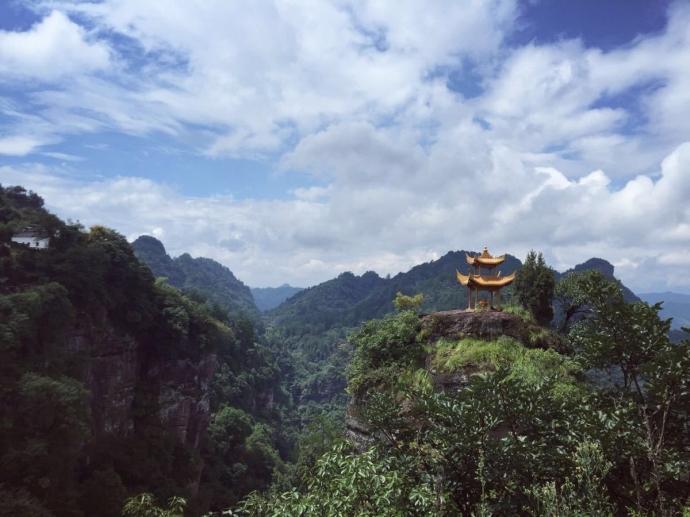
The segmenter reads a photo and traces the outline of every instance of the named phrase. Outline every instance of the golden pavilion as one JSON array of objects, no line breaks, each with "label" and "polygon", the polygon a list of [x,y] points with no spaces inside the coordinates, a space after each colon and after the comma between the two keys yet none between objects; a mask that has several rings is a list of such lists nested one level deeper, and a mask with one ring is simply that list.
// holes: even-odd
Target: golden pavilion
[{"label": "golden pavilion", "polygon": [[[468,310],[473,310],[480,304],[479,299],[479,291],[489,291],[490,298],[489,307],[493,309],[500,309],[500,290],[513,282],[515,278],[515,273],[503,277],[499,269],[498,274],[493,274],[494,269],[505,261],[505,255],[493,257],[485,246],[483,252],[476,256],[471,256],[466,254],[466,260],[469,267],[468,275],[464,275],[456,270],[456,277],[459,283],[468,288]],[[488,274],[482,274],[482,268],[488,270]]]}]

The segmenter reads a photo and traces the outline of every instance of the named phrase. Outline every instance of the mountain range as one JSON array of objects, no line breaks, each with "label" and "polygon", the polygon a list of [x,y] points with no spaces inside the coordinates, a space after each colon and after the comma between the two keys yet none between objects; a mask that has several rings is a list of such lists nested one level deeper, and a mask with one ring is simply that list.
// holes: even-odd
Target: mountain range
[{"label": "mountain range", "polygon": [[640,294],[640,298],[644,301],[651,304],[654,303],[663,302],[661,313],[662,317],[669,318],[673,318],[672,325],[672,329],[679,329],[682,327],[690,327],[690,295],[672,292],[662,292],[660,293],[644,293]]},{"label": "mountain range", "polygon": [[[464,257],[474,251],[450,251],[438,259],[415,266],[408,271],[399,273],[392,277],[382,277],[371,270],[359,276],[345,271],[332,279],[305,289],[284,285],[273,288],[249,288],[226,267],[211,259],[193,258],[186,253],[174,259],[169,256],[161,242],[150,236],[141,236],[132,243],[136,256],[150,267],[154,275],[167,277],[169,283],[184,290],[197,290],[231,313],[242,313],[256,320],[262,318],[270,326],[279,330],[283,337],[291,341],[303,337],[322,337],[334,330],[333,338],[337,341],[345,334],[339,329],[350,329],[369,319],[383,316],[393,310],[392,301],[398,291],[407,294],[423,293],[424,297],[422,311],[429,312],[464,307],[467,302],[467,291],[459,287],[455,278],[455,270],[466,273],[469,269]],[[562,273],[554,272],[557,279],[569,273],[590,270],[598,271],[607,278],[615,279],[613,265],[601,258],[592,258]],[[690,296],[684,298],[666,298],[665,314],[679,318],[675,328],[687,323]],[[500,270],[506,276],[519,268],[522,261],[508,253]],[[641,299],[628,288],[620,284],[627,301],[636,301]],[[511,292],[508,288],[504,297],[509,300]],[[650,300],[657,301],[657,297],[650,294]]]},{"label": "mountain range", "polygon": [[202,257],[192,258],[187,252],[173,259],[167,253],[163,244],[156,238],[143,235],[130,244],[137,258],[148,266],[156,277],[165,277],[170,284],[184,291],[191,292],[196,291],[234,316],[239,315],[248,317],[254,321],[260,321],[260,313],[255,303],[250,288],[241,281],[226,267],[214,260]]},{"label": "mountain range", "polygon": [[252,287],[251,290],[257,308],[262,311],[268,311],[278,306],[286,300],[299,292],[303,290],[303,288],[290,286],[290,285],[286,283],[278,287],[268,287],[260,288]]}]

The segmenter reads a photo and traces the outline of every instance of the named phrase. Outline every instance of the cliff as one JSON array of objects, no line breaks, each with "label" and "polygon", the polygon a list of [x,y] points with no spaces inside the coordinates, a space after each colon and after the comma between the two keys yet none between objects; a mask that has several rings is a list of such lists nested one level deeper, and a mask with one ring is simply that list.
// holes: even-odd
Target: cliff
[{"label": "cliff", "polygon": [[217,365],[216,354],[205,353],[196,358],[180,358],[154,353],[132,335],[115,328],[102,310],[95,309],[89,313],[81,313],[78,319],[79,323],[67,331],[67,347],[75,354],[83,358],[79,378],[88,390],[92,434],[96,440],[105,436],[124,438],[131,437],[142,420],[142,416],[137,413],[137,406],[145,395],[154,413],[146,415],[146,419],[156,421],[182,445],[198,450],[201,438],[210,420],[210,383]]},{"label": "cliff", "polygon": [[137,258],[149,267],[155,277],[165,277],[170,284],[182,290],[192,292],[196,291],[234,316],[241,316],[248,317],[256,323],[260,321],[260,314],[255,302],[250,288],[241,281],[226,267],[212,259],[201,257],[193,258],[187,252],[175,258],[171,258],[167,253],[163,244],[152,236],[140,236],[131,245]]},{"label": "cliff", "polygon": [[[434,391],[450,394],[456,393],[468,386],[472,377],[483,372],[491,371],[517,357],[527,350],[557,350],[564,346],[557,335],[518,315],[507,312],[493,311],[469,312],[462,310],[449,310],[420,316],[415,329],[414,346],[420,350],[420,355],[415,362],[420,368],[415,375],[422,371]],[[346,413],[346,438],[360,450],[364,450],[380,438],[367,422],[368,400],[373,393],[390,391],[392,385],[400,387],[385,377],[379,385],[370,385],[368,390],[356,390],[348,405]],[[399,416],[405,416],[409,409],[403,401],[396,410]],[[403,378],[409,375],[403,370],[398,377]],[[412,346],[398,343],[390,346]],[[383,371],[388,367],[382,365]]]}]

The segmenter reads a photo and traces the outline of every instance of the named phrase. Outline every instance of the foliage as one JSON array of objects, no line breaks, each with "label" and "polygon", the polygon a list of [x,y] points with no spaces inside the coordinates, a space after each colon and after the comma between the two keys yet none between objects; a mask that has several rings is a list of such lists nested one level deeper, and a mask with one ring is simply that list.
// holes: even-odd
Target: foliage
[{"label": "foliage", "polygon": [[513,314],[519,317],[524,321],[534,323],[534,317],[530,311],[524,307],[520,305],[511,303],[500,308],[502,311],[511,314]]},{"label": "foliage", "polygon": [[[554,294],[554,298],[562,314],[560,318],[559,331],[564,332],[570,329],[570,325],[588,314],[589,309],[587,305],[591,292],[595,285],[604,285],[609,282],[599,271],[584,271],[582,272],[573,272],[565,275],[556,283]],[[611,286],[614,291],[615,287]]]},{"label": "foliage", "polygon": [[553,311],[552,304],[555,283],[553,270],[547,266],[542,254],[531,250],[527,256],[524,263],[518,271],[513,285],[515,295],[520,304],[530,311],[537,323],[546,325],[553,319]]},{"label": "foliage", "polygon": [[236,278],[228,268],[211,259],[205,258],[193,258],[188,254],[184,254],[174,259],[169,257],[161,242],[151,236],[141,236],[132,243],[132,247],[137,257],[148,266],[155,276],[166,278],[169,284],[191,294],[192,297],[198,296],[218,306],[233,319],[248,318],[256,324],[260,322],[259,312],[255,304],[249,287]]},{"label": "foliage", "polygon": [[606,460],[598,443],[582,443],[577,449],[574,457],[575,471],[574,478],[568,477],[559,490],[553,481],[531,491],[536,501],[534,516],[555,517],[563,515],[578,517],[608,517],[614,515],[614,509],[607,495],[603,485],[604,479],[611,466]]},{"label": "foliage", "polygon": [[678,496],[684,499],[690,496],[690,486],[678,483],[678,475],[690,459],[687,451],[690,444],[686,430],[690,400],[690,341],[672,344],[669,339],[670,321],[659,318],[660,304],[650,305],[642,302],[626,303],[619,286],[601,279],[595,279],[587,284],[586,298],[590,311],[589,317],[579,322],[571,331],[573,342],[585,365],[613,372],[619,376],[602,395],[603,409],[618,418],[625,418],[627,435],[625,440],[618,444],[618,454],[629,459],[628,465],[620,465],[620,470],[629,473],[622,488],[634,499],[637,512],[652,510],[664,515],[678,505]]},{"label": "foliage", "polygon": [[127,499],[122,511],[123,517],[183,517],[186,504],[186,499],[179,497],[172,497],[168,502],[167,508],[163,508],[158,506],[152,494],[144,493]]},{"label": "foliage", "polygon": [[394,299],[393,304],[396,310],[400,312],[405,311],[409,311],[418,312],[422,305],[424,300],[424,296],[421,292],[412,296],[405,295],[398,291]]},{"label": "foliage", "polygon": [[[582,300],[587,316],[571,326],[569,348],[576,356],[568,356],[551,349],[532,349],[506,337],[490,341],[471,339],[425,342],[408,312],[365,323],[352,339],[356,349],[351,367],[349,389],[354,396],[349,415],[359,422],[350,433],[366,433],[375,446],[369,453],[390,462],[411,493],[420,489],[433,504],[424,511],[446,515],[610,515],[626,513],[664,515],[679,514],[690,494],[686,473],[690,445],[687,435],[690,373],[689,342],[672,345],[668,340],[668,322],[658,318],[658,306],[625,302],[618,286],[597,275],[590,275]],[[312,468],[292,490],[256,494],[245,501],[239,510],[259,514],[338,515],[338,504],[354,512],[347,501],[370,501],[368,493],[337,492],[340,485],[355,489],[356,482],[342,474],[322,484]],[[416,513],[411,501],[393,497],[384,510],[396,516]],[[611,381],[599,382],[601,370],[610,373]],[[438,382],[450,382],[447,388],[438,391]]]},{"label": "foliage", "polygon": [[319,459],[304,491],[292,490],[267,498],[255,493],[245,500],[238,508],[236,515],[267,516],[292,515],[317,516],[372,516],[438,515],[437,501],[431,477],[416,479],[408,466],[400,463],[393,458],[383,456],[373,449],[362,453],[355,453],[347,449],[345,445],[338,445]]},{"label": "foliage", "polygon": [[[199,292],[183,293],[163,280],[155,281],[148,268],[138,261],[123,235],[98,225],[87,231],[79,225],[66,224],[44,210],[41,198],[18,187],[0,188],[0,396],[0,473],[1,513],[16,515],[119,515],[126,496],[149,491],[162,501],[178,493],[189,500],[188,511],[199,514],[234,503],[250,490],[266,487],[291,453],[295,423],[291,422],[290,395],[281,383],[282,368],[272,352],[258,342],[252,321],[234,316]],[[218,369],[209,386],[188,396],[209,399],[215,427],[200,446],[182,442],[162,420],[162,403],[174,402],[161,397],[161,371],[165,375],[194,367],[207,368],[217,361]],[[51,235],[50,249],[38,251],[8,242],[12,234],[31,224]],[[240,440],[233,445],[237,429],[231,425],[229,411],[245,415],[250,422]],[[227,469],[242,472],[243,482],[224,490],[215,490]],[[224,272],[202,261],[208,283],[222,281]],[[207,463],[196,498],[189,488],[199,481],[202,461]],[[178,386],[168,385],[164,388],[176,398]]]},{"label": "foliage", "polygon": [[348,370],[349,382],[348,390],[355,395],[361,395],[369,388],[379,382],[385,382],[385,376],[376,375],[379,369],[404,369],[412,365],[418,364],[422,360],[423,348],[417,340],[417,335],[420,325],[418,316],[413,311],[405,311],[394,315],[390,315],[380,320],[373,320],[364,324],[358,332],[353,335],[351,340],[355,347],[355,353]]},{"label": "foliage", "polygon": [[500,336],[497,340],[490,341],[468,338],[456,342],[441,340],[436,344],[430,359],[431,367],[440,372],[452,373],[461,370],[470,373],[493,371],[503,368],[509,372],[509,376],[536,385],[548,377],[555,382],[554,386],[560,393],[568,393],[576,388],[574,384],[575,377],[580,373],[580,366],[570,358],[565,357],[553,350],[528,349],[515,340],[506,336]]}]

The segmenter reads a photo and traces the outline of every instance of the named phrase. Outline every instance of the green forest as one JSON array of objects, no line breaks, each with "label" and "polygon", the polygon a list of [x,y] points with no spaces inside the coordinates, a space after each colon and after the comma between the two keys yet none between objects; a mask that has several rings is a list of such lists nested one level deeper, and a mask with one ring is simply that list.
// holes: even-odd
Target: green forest
[{"label": "green forest", "polygon": [[[687,332],[671,335],[671,321],[660,317],[661,305],[641,302],[599,261],[558,275],[537,251],[529,253],[523,263],[509,255],[505,273],[518,272],[503,310],[452,311],[467,306],[466,292],[454,280],[455,269],[468,270],[460,250],[391,278],[345,273],[325,283],[299,292],[262,315],[249,288],[218,262],[185,255],[172,259],[158,240],[143,236],[132,244],[112,229],[62,221],[44,209],[41,197],[20,187],[0,187],[0,497],[0,516],[142,516],[223,515],[280,516],[533,515],[537,516],[690,515],[690,343]],[[10,239],[26,227],[38,228],[51,239],[48,250],[32,250]]]}]

